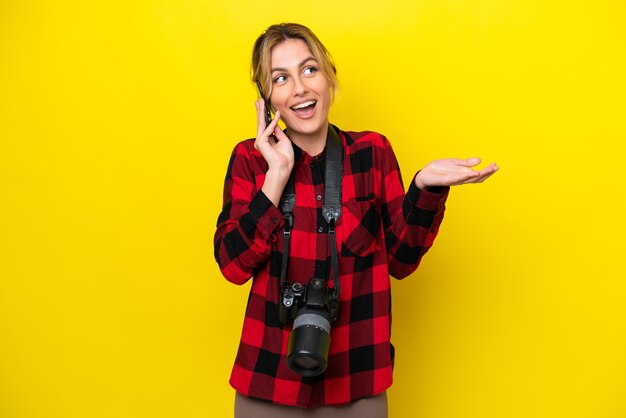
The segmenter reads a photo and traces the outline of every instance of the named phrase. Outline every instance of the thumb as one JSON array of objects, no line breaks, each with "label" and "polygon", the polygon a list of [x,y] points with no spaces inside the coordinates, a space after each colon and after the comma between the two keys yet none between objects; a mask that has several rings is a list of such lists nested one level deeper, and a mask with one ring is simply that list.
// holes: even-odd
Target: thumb
[{"label": "thumb", "polygon": [[472,157],[464,160],[461,160],[461,165],[468,167],[472,167],[477,165],[480,164],[481,160],[480,158],[476,157]]},{"label": "thumb", "polygon": [[279,126],[276,126],[273,133],[276,138],[278,142],[286,140],[289,141],[289,139],[285,134],[280,128]]},{"label": "thumb", "polygon": [[[273,132],[274,135],[278,141],[285,140],[289,140],[289,139],[281,129],[277,122]],[[275,119],[278,121],[280,117],[280,111],[277,111],[275,115]]]}]

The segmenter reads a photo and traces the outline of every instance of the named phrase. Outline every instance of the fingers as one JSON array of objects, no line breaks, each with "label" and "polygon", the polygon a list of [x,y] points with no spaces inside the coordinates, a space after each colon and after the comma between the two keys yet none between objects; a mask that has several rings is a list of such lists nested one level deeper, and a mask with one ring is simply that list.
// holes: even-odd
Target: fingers
[{"label": "fingers", "polygon": [[278,122],[280,115],[278,111],[275,116],[271,121],[270,123],[265,129],[263,133],[264,135],[269,137],[275,130],[278,126]]},{"label": "fingers", "polygon": [[265,122],[263,114],[264,113],[263,106],[264,105],[260,105],[261,109],[261,118],[258,123],[259,123],[258,127],[257,140],[263,140],[267,141],[270,136],[277,130],[281,130],[278,125],[278,121],[280,116],[280,112],[277,112],[275,117],[272,120],[269,125],[265,126]]},{"label": "fingers", "polygon": [[492,163],[487,167],[479,171],[474,170],[474,175],[461,181],[456,184],[482,183],[492,175],[499,170],[499,168],[496,163]]},{"label": "fingers", "polygon": [[448,185],[457,185],[471,183],[476,182],[481,173],[475,170],[470,170],[468,171],[458,173],[448,181]]},{"label": "fingers", "polygon": [[481,163],[481,159],[477,157],[471,157],[473,158],[468,158],[464,160],[459,160],[459,164],[466,167],[473,167]]},{"label": "fingers", "polygon": [[[280,117],[280,111],[277,111],[274,117],[268,126],[263,129],[259,129],[259,132],[255,142],[255,148],[267,159],[269,155],[268,153],[277,145],[285,143],[285,139],[290,146],[290,141],[278,124]],[[263,112],[262,99],[258,105]],[[270,139],[272,135],[277,140]],[[262,116],[263,120],[263,124],[265,123],[264,116]],[[284,149],[284,145],[280,147]]]},{"label": "fingers", "polygon": [[259,151],[263,154],[262,150],[266,148],[269,144],[269,137],[271,133],[272,125],[266,126],[264,114],[264,101],[261,99],[255,101],[255,105],[257,112],[257,135],[254,146]]},{"label": "fingers", "polygon": [[257,113],[257,138],[261,136],[266,127],[264,116],[264,101],[261,99],[257,99],[255,102],[255,106]]},{"label": "fingers", "polygon": [[[273,134],[277,141],[290,140],[277,123],[276,123],[274,127]],[[277,121],[279,120],[281,115],[279,110],[277,111],[275,115],[274,120]]]},{"label": "fingers", "polygon": [[266,124],[265,117],[266,110],[265,109],[265,101],[262,99],[257,99],[255,102],[255,106],[257,113],[257,138],[258,138],[264,135],[268,136],[272,134],[274,128],[277,124],[279,117],[279,112],[277,112],[275,116],[272,120],[269,125]]},{"label": "fingers", "polygon": [[499,168],[496,163],[492,163],[491,165],[482,170],[481,169],[481,174],[477,181],[477,182],[481,183],[491,176],[492,175],[499,170]]}]

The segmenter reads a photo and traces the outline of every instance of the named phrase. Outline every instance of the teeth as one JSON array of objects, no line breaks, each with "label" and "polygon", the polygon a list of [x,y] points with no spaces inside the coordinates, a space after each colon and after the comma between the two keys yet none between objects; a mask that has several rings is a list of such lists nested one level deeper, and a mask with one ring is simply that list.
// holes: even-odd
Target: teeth
[{"label": "teeth", "polygon": [[292,107],[292,109],[297,110],[297,109],[301,109],[308,106],[312,105],[316,103],[316,101],[312,100],[311,100]]}]

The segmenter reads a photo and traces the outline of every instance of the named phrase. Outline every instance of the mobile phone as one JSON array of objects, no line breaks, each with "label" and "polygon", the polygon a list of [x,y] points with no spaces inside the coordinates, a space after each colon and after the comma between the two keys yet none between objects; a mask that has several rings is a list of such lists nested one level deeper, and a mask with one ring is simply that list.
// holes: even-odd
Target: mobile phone
[{"label": "mobile phone", "polygon": [[265,104],[265,118],[266,126],[267,126],[271,123],[272,119],[269,100],[264,96],[261,85],[259,81],[260,80],[256,80],[257,87],[259,91],[259,93]]}]

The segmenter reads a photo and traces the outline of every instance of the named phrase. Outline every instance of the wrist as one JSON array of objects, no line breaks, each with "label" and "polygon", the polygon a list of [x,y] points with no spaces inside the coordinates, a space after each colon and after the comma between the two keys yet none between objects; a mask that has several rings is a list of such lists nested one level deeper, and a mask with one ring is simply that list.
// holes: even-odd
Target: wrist
[{"label": "wrist", "polygon": [[283,170],[271,169],[266,172],[265,179],[261,190],[277,208],[279,206],[280,200],[290,174],[290,170]]},{"label": "wrist", "polygon": [[420,175],[421,171],[417,173],[414,179],[415,186],[422,190],[426,190],[428,186],[427,186],[423,183],[421,178]]},{"label": "wrist", "polygon": [[265,183],[270,182],[278,184],[284,186],[287,182],[291,173],[291,169],[287,167],[270,167],[266,173],[265,179]]}]

